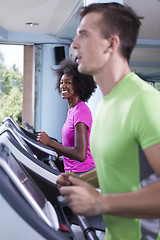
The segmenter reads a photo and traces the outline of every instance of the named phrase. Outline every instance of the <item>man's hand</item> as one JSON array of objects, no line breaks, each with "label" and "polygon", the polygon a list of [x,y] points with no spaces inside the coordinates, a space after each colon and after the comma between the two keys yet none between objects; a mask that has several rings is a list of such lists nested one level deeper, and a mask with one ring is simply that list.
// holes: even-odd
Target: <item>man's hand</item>
[{"label": "man's hand", "polygon": [[93,216],[101,214],[101,197],[102,195],[93,187],[89,184],[85,182],[80,180],[80,179],[69,176],[68,179],[70,185],[73,185],[71,186],[66,186],[60,187],[59,192],[64,196],[72,210],[75,214],[77,214],[87,216]]},{"label": "man's hand", "polygon": [[65,172],[67,173],[63,173],[59,176],[58,177],[57,181],[55,182],[60,186],[68,186],[72,185],[72,184],[69,179],[69,175],[70,177],[71,175],[77,178],[81,178],[79,176],[71,172],[72,173],[69,172]]}]

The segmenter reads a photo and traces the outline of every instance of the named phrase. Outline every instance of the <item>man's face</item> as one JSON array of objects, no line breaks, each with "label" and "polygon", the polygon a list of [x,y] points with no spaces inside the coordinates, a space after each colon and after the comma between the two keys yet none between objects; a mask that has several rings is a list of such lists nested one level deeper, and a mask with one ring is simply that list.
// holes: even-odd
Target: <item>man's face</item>
[{"label": "man's face", "polygon": [[100,31],[99,23],[102,17],[101,13],[99,13],[94,12],[88,14],[82,19],[80,24],[77,30],[77,35],[72,44],[71,47],[77,50],[77,56],[78,70],[82,73],[90,74],[93,75],[97,73],[97,72],[101,70],[106,62],[106,49],[108,48],[109,44],[108,40],[103,38],[103,37]]}]

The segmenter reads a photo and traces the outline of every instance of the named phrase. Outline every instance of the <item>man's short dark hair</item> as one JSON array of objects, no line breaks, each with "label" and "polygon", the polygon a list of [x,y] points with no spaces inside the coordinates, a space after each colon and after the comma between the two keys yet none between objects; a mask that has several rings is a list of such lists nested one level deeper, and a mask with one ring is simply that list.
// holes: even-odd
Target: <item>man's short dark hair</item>
[{"label": "man's short dark hair", "polygon": [[125,6],[118,3],[95,3],[81,8],[80,15],[81,20],[86,14],[93,12],[98,12],[102,13],[102,18],[98,25],[100,27],[101,31],[103,37],[107,39],[112,36],[114,35],[118,35],[120,39],[120,52],[123,57],[129,61],[132,51],[136,43],[141,23],[140,19],[143,19],[143,17],[138,17],[136,13],[133,11],[131,7],[125,5]]}]

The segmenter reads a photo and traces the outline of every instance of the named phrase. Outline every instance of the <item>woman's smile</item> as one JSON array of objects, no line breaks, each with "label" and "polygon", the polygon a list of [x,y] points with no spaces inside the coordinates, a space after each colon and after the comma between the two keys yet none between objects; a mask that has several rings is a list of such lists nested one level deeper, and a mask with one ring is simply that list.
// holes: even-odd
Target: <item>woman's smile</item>
[{"label": "woman's smile", "polygon": [[74,88],[73,86],[73,82],[72,78],[71,78],[65,74],[64,74],[61,79],[60,83],[60,87],[61,93],[62,98],[64,98],[68,99],[74,96],[75,94]]}]

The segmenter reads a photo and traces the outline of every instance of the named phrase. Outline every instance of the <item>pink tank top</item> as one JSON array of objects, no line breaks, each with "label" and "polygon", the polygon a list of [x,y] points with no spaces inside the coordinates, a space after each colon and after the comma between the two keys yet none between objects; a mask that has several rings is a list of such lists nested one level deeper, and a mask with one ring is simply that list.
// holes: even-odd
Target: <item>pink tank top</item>
[{"label": "pink tank top", "polygon": [[92,117],[91,112],[88,106],[82,101],[81,101],[73,108],[68,110],[67,117],[66,121],[62,129],[62,145],[70,147],[74,147],[75,127],[77,123],[81,122],[87,125],[87,132],[88,140],[87,153],[86,158],[84,162],[80,162],[73,159],[68,158],[64,156],[63,157],[64,163],[64,167],[66,172],[72,171],[73,172],[86,172],[90,169],[94,167],[95,165],[93,158],[90,151],[90,146],[89,142],[90,138],[90,133],[92,122]]}]

